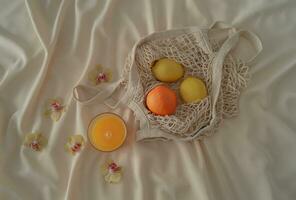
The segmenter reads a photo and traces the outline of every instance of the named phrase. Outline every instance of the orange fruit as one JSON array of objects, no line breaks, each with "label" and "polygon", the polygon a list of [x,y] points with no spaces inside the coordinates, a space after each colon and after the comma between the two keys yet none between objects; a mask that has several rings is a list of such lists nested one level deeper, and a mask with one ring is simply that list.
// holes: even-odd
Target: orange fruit
[{"label": "orange fruit", "polygon": [[164,116],[165,115],[170,115],[175,113],[177,105],[177,97],[175,92],[171,89],[163,85],[159,85],[152,89],[148,94],[146,98],[146,104],[149,110],[155,114]]}]

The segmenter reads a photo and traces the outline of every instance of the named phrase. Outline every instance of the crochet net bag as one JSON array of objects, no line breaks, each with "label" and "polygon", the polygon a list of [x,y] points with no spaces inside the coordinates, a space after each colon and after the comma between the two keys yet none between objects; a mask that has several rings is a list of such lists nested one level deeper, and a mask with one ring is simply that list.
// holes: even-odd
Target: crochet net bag
[{"label": "crochet net bag", "polygon": [[[169,33],[163,32],[153,35],[139,43],[129,55],[124,70],[124,80],[126,84],[126,89],[129,102],[134,102],[132,108],[135,112],[137,118],[144,118],[148,121],[149,129],[160,129],[164,134],[163,138],[191,139],[196,138],[200,138],[210,135],[215,132],[223,118],[232,117],[238,114],[238,102],[241,90],[247,86],[248,74],[249,67],[239,58],[229,52],[237,45],[241,36],[245,36],[250,42],[254,42],[257,47],[258,53],[261,49],[261,44],[259,39],[254,34],[244,31],[238,31],[233,28],[223,28],[227,29],[228,39],[224,40],[209,37],[209,31],[205,29],[181,30]],[[151,71],[151,67],[155,61],[163,57],[172,59],[181,64],[185,69],[185,73],[184,78],[191,76],[200,78],[205,82],[209,95],[201,101],[193,103],[183,103],[178,95],[178,105],[174,115],[160,116],[154,114],[146,108],[145,103],[146,94],[154,87],[163,83],[156,80]],[[167,85],[178,93],[178,88],[183,79]],[[223,29],[218,28],[219,32]],[[135,71],[136,75],[132,73]]]}]

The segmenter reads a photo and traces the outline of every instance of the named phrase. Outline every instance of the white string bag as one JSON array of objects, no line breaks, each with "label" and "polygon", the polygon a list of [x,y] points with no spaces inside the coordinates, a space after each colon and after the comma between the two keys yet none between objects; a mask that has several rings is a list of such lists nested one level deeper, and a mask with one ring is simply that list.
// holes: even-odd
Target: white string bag
[{"label": "white string bag", "polygon": [[[172,139],[187,140],[198,139],[210,135],[215,132],[223,118],[235,116],[238,112],[238,103],[240,91],[247,86],[248,72],[248,67],[246,64],[255,58],[263,48],[258,37],[254,34],[248,31],[237,30],[223,23],[219,22],[208,28],[195,27],[154,33],[140,40],[133,48],[126,61],[122,79],[112,86],[114,89],[104,96],[109,97],[120,83],[124,83],[125,87],[125,94],[119,101],[114,104],[111,98],[106,98],[105,103],[114,109],[121,102],[127,104],[134,112],[136,117],[140,122],[140,128],[137,133],[137,140],[161,138],[162,139]],[[175,115],[163,116],[155,115],[146,108],[145,101],[146,94],[153,88],[162,83],[156,80],[151,71],[151,67],[156,60],[164,57],[172,59],[184,66],[185,70],[184,78],[190,76],[199,77],[205,82],[208,92],[208,96],[204,99],[198,102],[192,103],[185,103],[178,97],[178,105]],[[167,84],[178,93],[178,90],[181,80],[175,83]],[[97,95],[93,96],[90,100],[94,99],[93,98],[104,91],[100,91]]]}]

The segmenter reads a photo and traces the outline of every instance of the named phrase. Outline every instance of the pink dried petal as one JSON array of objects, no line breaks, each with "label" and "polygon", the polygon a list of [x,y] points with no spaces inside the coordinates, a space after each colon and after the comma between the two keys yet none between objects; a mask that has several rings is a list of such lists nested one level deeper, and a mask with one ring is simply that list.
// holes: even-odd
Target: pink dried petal
[{"label": "pink dried petal", "polygon": [[51,104],[51,109],[54,111],[58,111],[62,109],[62,107],[60,103],[58,102],[54,102],[52,103]]},{"label": "pink dried petal", "polygon": [[30,146],[33,150],[38,151],[39,151],[41,146],[40,145],[38,141],[34,140],[30,143]]},{"label": "pink dried petal", "polygon": [[81,144],[79,143],[75,143],[71,148],[71,149],[73,152],[77,152],[80,151],[81,147]]},{"label": "pink dried petal", "polygon": [[107,75],[104,73],[100,72],[100,74],[99,72],[96,78],[96,80],[98,83],[107,81]]},{"label": "pink dried petal", "polygon": [[114,163],[109,164],[108,169],[108,170],[110,173],[114,173],[120,170],[120,168],[117,164],[113,162]]}]

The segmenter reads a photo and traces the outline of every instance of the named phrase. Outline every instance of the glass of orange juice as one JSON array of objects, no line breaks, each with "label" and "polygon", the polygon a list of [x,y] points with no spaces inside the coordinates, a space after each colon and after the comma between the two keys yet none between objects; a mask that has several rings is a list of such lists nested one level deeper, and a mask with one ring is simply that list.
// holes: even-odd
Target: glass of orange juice
[{"label": "glass of orange juice", "polygon": [[113,151],[120,147],[124,142],[126,137],[127,131],[126,125],[124,121],[119,115],[112,113],[102,113],[93,118],[89,125],[88,130],[88,137],[90,142],[95,149],[102,151],[107,151],[105,152]]}]

